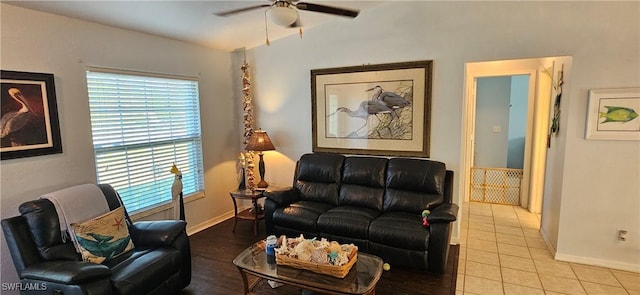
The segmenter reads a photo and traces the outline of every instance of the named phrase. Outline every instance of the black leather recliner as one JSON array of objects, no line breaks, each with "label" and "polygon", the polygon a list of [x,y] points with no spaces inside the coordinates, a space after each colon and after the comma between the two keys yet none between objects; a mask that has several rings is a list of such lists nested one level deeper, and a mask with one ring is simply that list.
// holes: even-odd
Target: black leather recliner
[{"label": "black leather recliner", "polygon": [[[191,283],[191,258],[189,241],[186,232],[186,222],[174,220],[132,222],[125,210],[125,216],[128,221],[130,235],[136,248],[103,264],[84,262],[68,238],[64,243],[60,232],[60,224],[54,205],[47,199],[38,199],[21,204],[18,209],[22,215],[2,220],[2,227],[14,264],[24,288],[23,294],[175,294]],[[111,211],[118,208],[121,203],[119,195],[109,184],[98,184],[106,198]]]},{"label": "black leather recliner", "polygon": [[[452,225],[457,216],[458,206],[452,202],[453,171],[446,170],[444,163],[424,159],[365,157],[347,157],[337,154],[316,154],[303,154],[296,167],[293,187],[283,190],[265,192],[265,221],[268,234],[295,236],[303,234],[308,238],[317,237],[357,245],[360,251],[376,255],[393,265],[400,265],[440,273],[444,272],[447,262]],[[422,224],[421,213],[426,209],[431,211],[427,218],[430,226],[425,228]]]}]

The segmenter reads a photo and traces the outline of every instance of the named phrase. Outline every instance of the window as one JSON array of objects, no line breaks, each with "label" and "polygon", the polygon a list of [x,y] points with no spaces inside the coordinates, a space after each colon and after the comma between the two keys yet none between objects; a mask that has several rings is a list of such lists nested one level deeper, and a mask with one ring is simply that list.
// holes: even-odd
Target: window
[{"label": "window", "polygon": [[126,207],[129,212],[142,211],[171,201],[171,187],[174,177],[169,171],[173,163],[179,167],[183,175],[183,192],[184,196],[204,190],[203,177],[198,85],[196,80],[185,78],[168,77],[99,69],[89,69],[87,73],[87,82],[95,157],[98,183],[108,183],[118,191]]}]

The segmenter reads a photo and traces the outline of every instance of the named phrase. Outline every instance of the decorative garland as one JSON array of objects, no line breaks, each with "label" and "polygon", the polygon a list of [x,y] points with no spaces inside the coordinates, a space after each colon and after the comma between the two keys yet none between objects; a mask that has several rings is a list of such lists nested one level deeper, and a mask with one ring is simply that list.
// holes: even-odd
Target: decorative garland
[{"label": "decorative garland", "polygon": [[[243,128],[244,130],[243,135],[244,137],[243,146],[247,145],[251,136],[253,133],[254,118],[253,111],[253,105],[251,96],[249,66],[245,59],[241,67],[242,73],[242,82],[243,104]],[[254,171],[255,166],[254,157],[254,152],[245,150],[242,154],[243,161],[243,165],[246,169],[246,184],[248,189],[255,189],[256,185]]]},{"label": "decorative garland", "polygon": [[[556,97],[554,103],[553,117],[551,121],[551,124],[547,139],[547,148],[551,148],[551,137],[558,134],[560,130],[560,115],[561,111],[560,108],[562,93],[562,87],[564,83],[564,64],[562,64],[559,72],[558,73],[558,81],[553,83],[553,87],[556,93]],[[553,75],[551,74],[551,78],[553,79]]]},{"label": "decorative garland", "polygon": [[551,134],[555,134],[559,132],[560,128],[560,105],[562,93],[562,86],[564,82],[563,79],[563,70],[564,64],[562,64],[562,67],[558,74],[558,82],[554,87],[556,91],[556,98],[554,104],[554,114],[550,131]]}]

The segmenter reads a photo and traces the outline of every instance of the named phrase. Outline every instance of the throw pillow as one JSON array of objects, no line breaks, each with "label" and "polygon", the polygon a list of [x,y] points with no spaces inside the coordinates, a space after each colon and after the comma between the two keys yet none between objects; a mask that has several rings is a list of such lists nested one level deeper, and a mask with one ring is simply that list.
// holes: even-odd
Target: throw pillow
[{"label": "throw pillow", "polygon": [[98,263],[102,263],[118,256],[134,248],[133,242],[130,237],[124,213],[124,209],[121,205],[121,207],[93,219],[77,224],[71,224],[72,230],[75,236],[77,244],[76,245],[84,261]]}]

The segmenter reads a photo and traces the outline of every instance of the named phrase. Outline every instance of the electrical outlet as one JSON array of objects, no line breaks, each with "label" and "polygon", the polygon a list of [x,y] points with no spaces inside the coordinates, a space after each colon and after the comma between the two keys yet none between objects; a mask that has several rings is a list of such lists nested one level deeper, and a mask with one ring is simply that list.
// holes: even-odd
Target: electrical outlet
[{"label": "electrical outlet", "polygon": [[618,240],[621,241],[625,241],[627,240],[627,236],[626,236],[628,232],[629,231],[621,229],[619,230],[618,231]]}]

